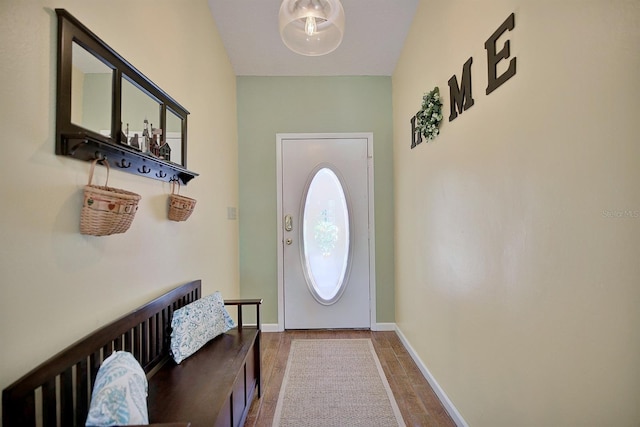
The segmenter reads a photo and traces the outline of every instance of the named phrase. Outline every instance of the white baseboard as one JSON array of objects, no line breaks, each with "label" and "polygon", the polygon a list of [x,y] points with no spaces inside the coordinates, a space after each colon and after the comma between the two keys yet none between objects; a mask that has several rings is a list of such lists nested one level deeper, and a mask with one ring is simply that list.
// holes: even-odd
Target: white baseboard
[{"label": "white baseboard", "polygon": [[[372,331],[396,331],[396,323],[375,323],[371,328]],[[262,324],[261,326],[263,332],[282,332],[284,329],[280,329],[278,323],[274,324]],[[250,326],[255,326],[254,324]]]},{"label": "white baseboard", "polygon": [[462,416],[435,379],[426,366],[422,361],[399,328],[396,326],[396,331],[402,343],[416,364],[417,364],[423,375],[429,383],[436,394],[451,417],[457,427],[468,427],[468,425]]},{"label": "white baseboard", "polygon": [[397,328],[395,323],[377,323],[372,326],[371,330],[374,331],[396,331]]},{"label": "white baseboard", "polygon": [[262,332],[282,332],[282,330],[280,329],[278,324],[277,323],[275,324],[262,324],[261,327]]}]

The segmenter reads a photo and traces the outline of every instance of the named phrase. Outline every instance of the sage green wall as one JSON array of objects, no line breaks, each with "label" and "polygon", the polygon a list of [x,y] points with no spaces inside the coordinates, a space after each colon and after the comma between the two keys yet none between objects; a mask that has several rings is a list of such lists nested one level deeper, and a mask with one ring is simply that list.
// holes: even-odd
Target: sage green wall
[{"label": "sage green wall", "polygon": [[391,77],[237,77],[237,90],[239,155],[239,186],[240,272],[241,293],[243,297],[264,297],[264,323],[277,324],[277,258],[276,177],[276,133],[352,132],[373,132],[374,145],[375,229],[376,246],[377,322],[394,322],[393,214]]}]

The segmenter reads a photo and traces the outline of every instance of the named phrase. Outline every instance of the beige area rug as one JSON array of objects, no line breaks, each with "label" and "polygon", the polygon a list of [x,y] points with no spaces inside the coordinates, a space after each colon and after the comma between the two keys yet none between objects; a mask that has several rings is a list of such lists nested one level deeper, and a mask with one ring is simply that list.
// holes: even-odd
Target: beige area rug
[{"label": "beige area rug", "polygon": [[273,427],[354,427],[363,426],[370,427],[405,426],[397,404],[394,398],[370,339],[300,339],[292,341],[288,361],[275,412]]}]

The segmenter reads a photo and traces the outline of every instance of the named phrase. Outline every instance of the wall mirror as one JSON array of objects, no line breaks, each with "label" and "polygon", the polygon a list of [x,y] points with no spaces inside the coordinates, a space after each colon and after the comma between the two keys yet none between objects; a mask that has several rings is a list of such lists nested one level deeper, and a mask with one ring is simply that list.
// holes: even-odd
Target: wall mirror
[{"label": "wall mirror", "polygon": [[175,180],[185,184],[199,174],[187,170],[187,121],[188,111],[128,62],[64,9],[56,9],[58,20],[58,60],[56,134],[56,154],[70,156],[81,160],[108,159],[110,164],[117,169],[155,179],[167,181]]},{"label": "wall mirror", "polygon": [[[154,132],[161,127],[161,103],[136,85],[124,74],[122,81],[122,102],[121,112],[122,130],[128,144],[139,149],[143,152],[149,152],[150,148],[147,143],[145,135],[149,135],[153,136]],[[164,140],[164,135],[157,135],[156,139],[163,137],[159,140]],[[176,144],[171,144],[175,147],[178,147],[181,141]],[[175,162],[175,157],[169,160]]]},{"label": "wall mirror", "polygon": [[71,122],[76,125],[102,134],[106,136],[111,136],[111,123],[113,80],[113,70],[74,41],[72,47],[71,92]]},{"label": "wall mirror", "polygon": [[[166,140],[171,146],[178,146],[180,141],[186,136],[183,133],[182,121],[179,115],[168,108],[166,116],[166,128],[167,132],[166,136]],[[182,159],[181,154],[179,151],[171,154],[173,159],[175,155],[175,162],[181,163]]]}]

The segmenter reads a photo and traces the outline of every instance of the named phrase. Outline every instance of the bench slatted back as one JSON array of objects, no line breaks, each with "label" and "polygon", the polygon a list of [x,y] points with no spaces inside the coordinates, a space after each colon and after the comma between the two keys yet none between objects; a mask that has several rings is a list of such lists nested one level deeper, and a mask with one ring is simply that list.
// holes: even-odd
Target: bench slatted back
[{"label": "bench slatted back", "polygon": [[124,350],[132,353],[147,374],[169,359],[170,323],[174,311],[200,298],[201,294],[201,281],[197,280],[178,287],[94,332],[65,349],[12,384],[3,391],[3,426],[35,426],[39,417],[43,427],[62,426],[84,426],[88,412],[91,393],[98,370],[103,360],[116,351]]}]

